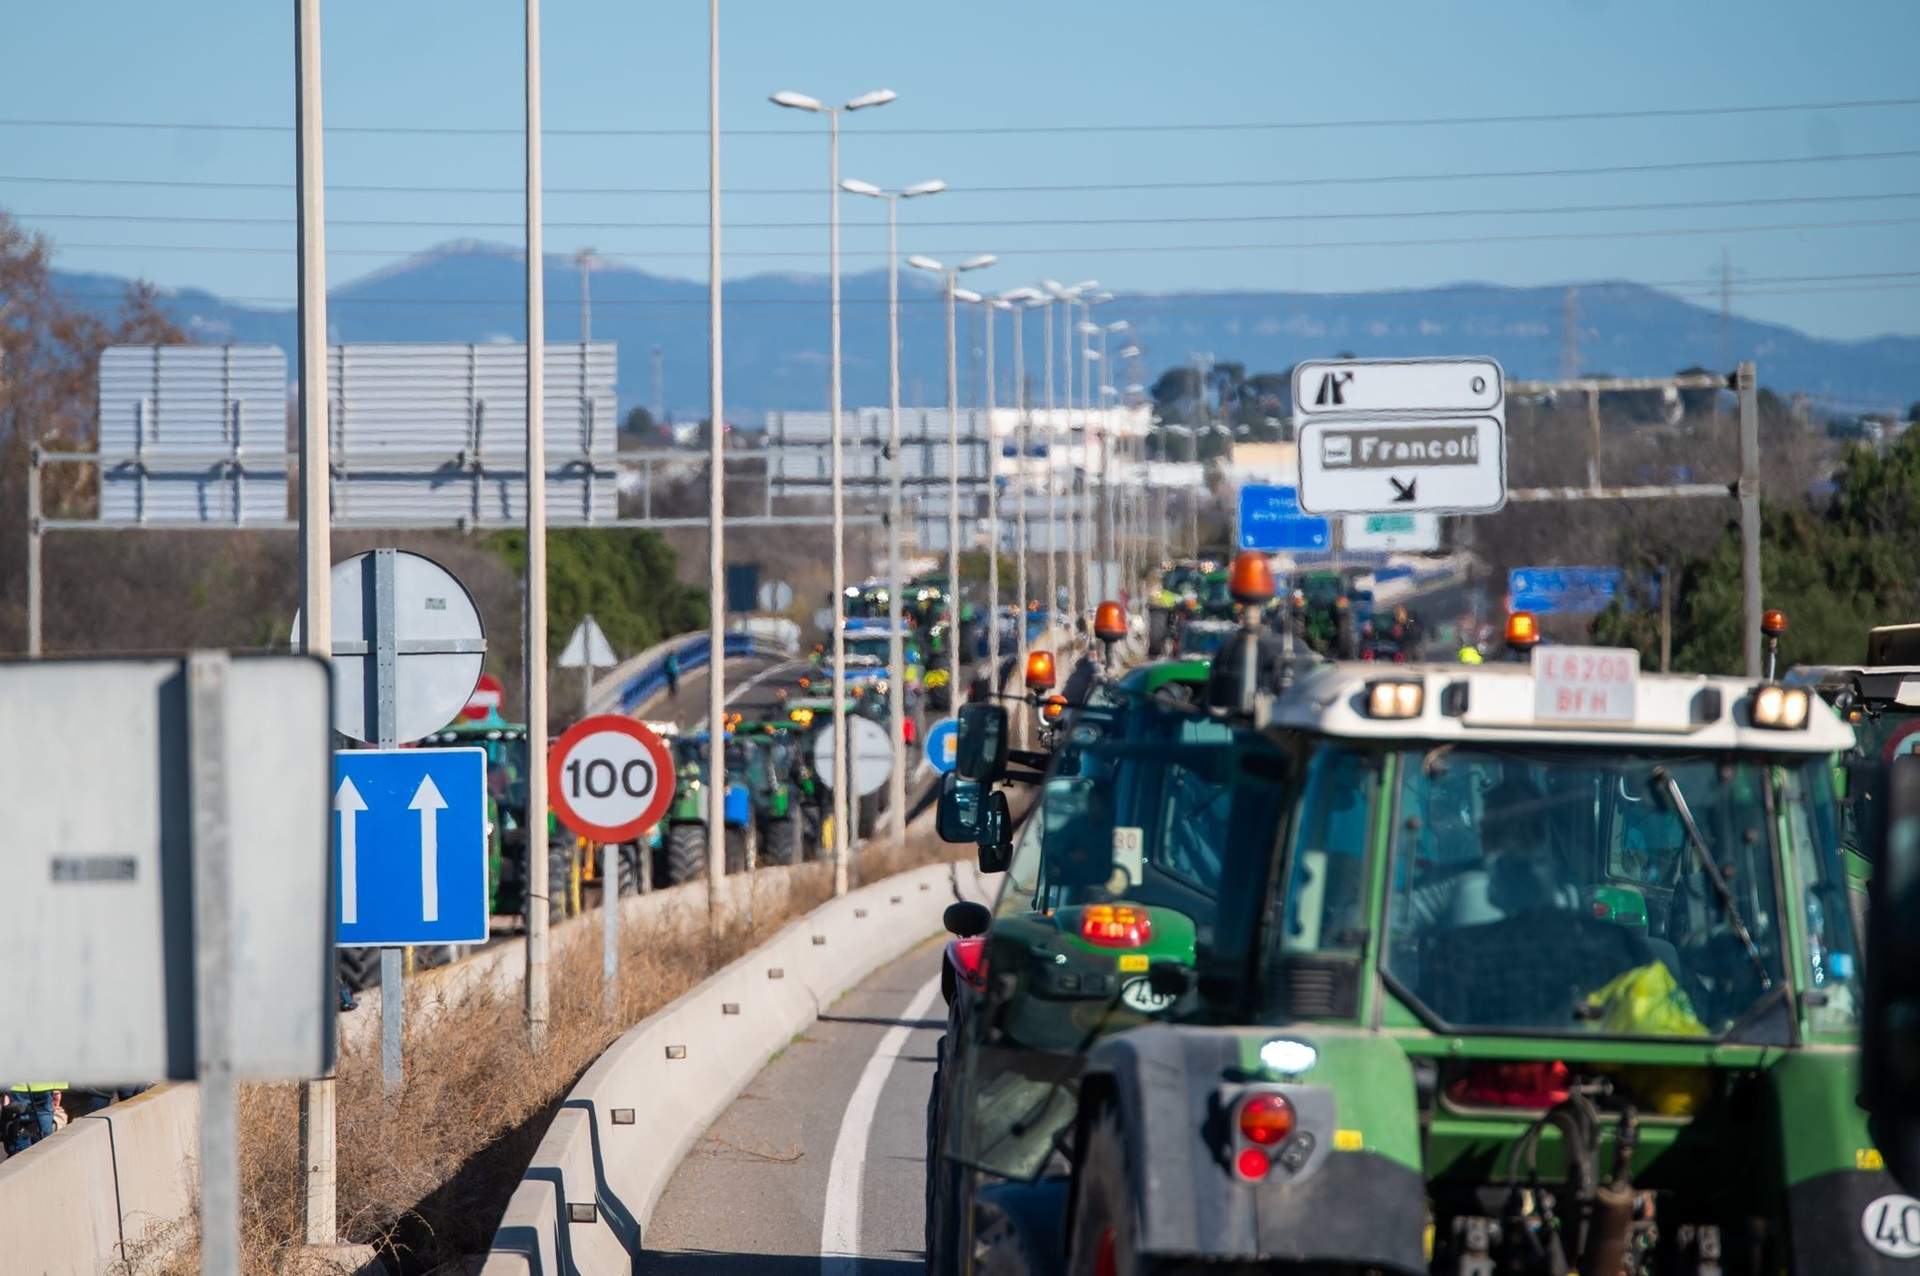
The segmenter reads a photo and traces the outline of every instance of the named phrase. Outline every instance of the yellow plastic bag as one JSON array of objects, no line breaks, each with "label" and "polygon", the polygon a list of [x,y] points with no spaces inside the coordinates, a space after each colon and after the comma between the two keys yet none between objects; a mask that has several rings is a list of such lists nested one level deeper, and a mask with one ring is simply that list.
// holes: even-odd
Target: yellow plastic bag
[{"label": "yellow plastic bag", "polygon": [[1602,1030],[1639,1035],[1705,1036],[1708,1032],[1694,1014],[1688,1000],[1664,962],[1655,961],[1620,974],[1587,996],[1587,1005],[1602,1012],[1597,1025]]}]

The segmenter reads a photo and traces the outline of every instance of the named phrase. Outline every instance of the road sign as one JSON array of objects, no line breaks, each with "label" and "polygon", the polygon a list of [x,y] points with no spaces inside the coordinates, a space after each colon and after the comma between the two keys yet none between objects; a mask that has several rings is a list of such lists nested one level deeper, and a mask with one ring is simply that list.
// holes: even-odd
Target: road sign
[{"label": "road sign", "polygon": [[1295,418],[1331,415],[1415,414],[1495,416],[1504,421],[1504,379],[1499,363],[1489,358],[1438,358],[1434,359],[1306,361],[1296,365],[1293,375],[1293,400]]},{"label": "road sign", "polygon": [[337,891],[337,942],[343,946],[479,943],[488,938],[487,754],[480,748],[420,749],[341,750],[334,754],[333,820]]},{"label": "road sign", "polygon": [[1311,361],[1297,365],[1293,374],[1294,412],[1299,451],[1300,508],[1311,513],[1491,513],[1503,507],[1506,497],[1505,414],[1504,379],[1497,362],[1483,358]]},{"label": "road sign", "polygon": [[548,755],[549,790],[557,816],[574,832],[605,845],[635,840],[658,822],[670,804],[674,786],[674,768],[669,748],[652,729],[637,720],[605,713],[576,722],[557,741]]},{"label": "road sign", "polygon": [[763,582],[759,587],[758,598],[760,610],[768,613],[783,612],[793,603],[794,594],[791,586],[786,581],[775,580]]},{"label": "road sign", "polygon": [[1535,715],[1542,720],[1567,722],[1630,723],[1634,716],[1640,653],[1630,648],[1543,646],[1534,648],[1531,660],[1535,686]]},{"label": "road sign", "polygon": [[[431,559],[403,550],[378,549],[336,563],[331,571],[335,729],[355,740],[378,742],[377,726],[385,722],[395,743],[418,739],[447,725],[471,703],[486,648],[479,610],[459,580]],[[391,641],[392,661],[379,659],[380,648]],[[293,632],[298,633],[299,617],[296,611]]]},{"label": "road sign", "polygon": [[302,656],[227,658],[205,652],[188,658],[0,662],[0,808],[6,818],[6,919],[0,926],[0,969],[8,972],[6,1012],[0,1015],[0,1078],[111,1082],[193,1078],[205,1042],[196,1034],[195,997],[218,997],[227,1011],[218,1023],[202,1017],[200,1028],[225,1027],[219,1060],[248,1080],[321,1076],[331,1068],[338,992],[326,899],[330,890],[326,841],[331,700],[325,662]]},{"label": "road sign", "polygon": [[1302,516],[1295,487],[1248,483],[1239,489],[1237,548],[1272,551],[1325,551],[1330,545],[1329,523],[1324,518]]},{"label": "road sign", "polygon": [[924,744],[924,752],[929,765],[937,772],[944,774],[953,771],[957,764],[957,745],[958,721],[949,717],[936,724],[927,731]]},{"label": "road sign", "polygon": [[592,615],[588,614],[579,622],[557,660],[558,666],[569,668],[598,667],[613,667],[620,661]]},{"label": "road sign", "polygon": [[745,563],[730,563],[725,566],[724,581],[725,610],[730,613],[743,614],[754,611],[760,586],[761,566],[758,562]]},{"label": "road sign", "polygon": [[463,718],[474,721],[483,721],[491,714],[500,713],[504,700],[505,688],[498,678],[488,673],[481,673],[462,713]]},{"label": "road sign", "polygon": [[1347,515],[1343,521],[1343,548],[1355,551],[1384,552],[1425,552],[1439,549],[1439,517],[1430,513]]},{"label": "road sign", "polygon": [[1524,567],[1511,569],[1508,583],[1509,609],[1529,611],[1541,615],[1566,614],[1596,614],[1606,609],[1620,591],[1624,578],[1622,570],[1614,567],[1571,566],[1567,567]]},{"label": "road sign", "polygon": [[[886,728],[869,718],[849,713],[844,719],[850,732],[851,767],[854,779],[853,792],[858,796],[865,796],[879,789],[891,775],[893,760],[892,744]],[[831,728],[826,726],[815,733],[814,762],[817,775],[829,788],[835,787],[836,771],[834,764]]]}]

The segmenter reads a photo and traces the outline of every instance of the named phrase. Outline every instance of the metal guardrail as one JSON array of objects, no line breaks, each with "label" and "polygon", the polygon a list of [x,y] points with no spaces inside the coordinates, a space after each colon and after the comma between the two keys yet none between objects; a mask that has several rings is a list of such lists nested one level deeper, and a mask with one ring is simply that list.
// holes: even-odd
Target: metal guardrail
[{"label": "metal guardrail", "polygon": [[[671,638],[629,660],[597,683],[588,701],[592,712],[616,712],[629,714],[668,687],[665,666],[668,654],[678,654],[681,674],[707,667],[710,663],[710,637],[704,630]],[[796,645],[767,634],[744,630],[731,630],[724,637],[723,659],[758,657],[774,659],[788,658],[798,654]]]}]

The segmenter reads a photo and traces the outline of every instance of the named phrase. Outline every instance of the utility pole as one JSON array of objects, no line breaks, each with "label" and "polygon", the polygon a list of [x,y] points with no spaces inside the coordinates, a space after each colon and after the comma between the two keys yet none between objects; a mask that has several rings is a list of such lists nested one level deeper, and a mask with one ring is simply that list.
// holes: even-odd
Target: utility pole
[{"label": "utility pole", "polygon": [[575,258],[580,278],[580,324],[581,340],[583,344],[591,342],[591,320],[590,275],[593,260],[591,248],[582,248],[576,253]]},{"label": "utility pole", "polygon": [[652,375],[653,379],[652,412],[656,426],[664,425],[665,419],[664,390],[664,364],[662,347],[656,343],[652,348]]},{"label": "utility pole", "polygon": [[1047,587],[1046,613],[1050,629],[1057,622],[1058,596],[1057,568],[1058,532],[1056,451],[1056,433],[1054,423],[1053,328],[1054,299],[1048,298],[1042,307],[1043,321],[1044,402],[1047,420],[1045,433],[1048,441],[1045,474],[1047,501],[1046,573]]},{"label": "utility pole", "polygon": [[[724,451],[725,435],[722,276],[720,128],[720,51],[719,0],[709,0],[709,291],[709,596],[708,800],[707,805],[708,897],[710,933],[717,938],[722,927],[721,893],[726,869],[724,667],[725,638],[724,543]],[[839,459],[836,437],[835,464]]]},{"label": "utility pole", "polygon": [[1563,380],[1571,380],[1579,377],[1580,363],[1578,289],[1574,287],[1567,287],[1563,294],[1562,339],[1560,362],[1560,375]]},{"label": "utility pole", "polygon": [[1760,510],[1758,436],[1757,378],[1755,362],[1741,361],[1734,376],[1739,408],[1740,474],[1738,482],[1742,555],[1744,664],[1747,677],[1758,678],[1762,673],[1762,585],[1760,555]]},{"label": "utility pole", "polygon": [[536,1053],[544,1049],[549,1008],[549,879],[546,846],[547,817],[547,628],[544,409],[544,275],[539,0],[525,0],[526,317],[527,339],[526,392],[526,589],[524,665],[529,767],[527,777],[527,968],[526,1007],[531,1043]]},{"label": "utility pole", "polygon": [[[295,26],[298,339],[297,357],[300,489],[299,510],[299,560],[302,589],[299,642],[302,652],[327,660],[331,658],[330,534],[325,243],[320,0],[298,0]],[[306,1245],[331,1248],[337,1241],[337,1167],[335,1079],[330,1076],[300,1085],[299,1144],[305,1179],[302,1201],[302,1229]],[[36,505],[40,477],[37,467],[28,475]]]}]

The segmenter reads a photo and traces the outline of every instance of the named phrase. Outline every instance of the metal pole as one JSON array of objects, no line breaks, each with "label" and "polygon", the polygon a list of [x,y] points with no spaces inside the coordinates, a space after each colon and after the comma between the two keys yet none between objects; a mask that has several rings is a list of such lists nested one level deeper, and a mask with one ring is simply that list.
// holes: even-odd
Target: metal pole
[{"label": "metal pole", "polygon": [[42,526],[42,469],[40,444],[36,441],[29,443],[26,504],[27,532],[27,630],[26,651],[29,658],[38,658],[42,653],[43,611]]},{"label": "metal pole", "polygon": [[1048,442],[1045,480],[1046,484],[1048,525],[1046,541],[1047,558],[1046,562],[1047,596],[1045,609],[1050,630],[1057,623],[1059,599],[1056,562],[1058,545],[1056,446],[1057,433],[1054,420],[1053,325],[1053,300],[1049,299],[1043,306],[1044,396],[1047,417],[1046,434]]},{"label": "metal pole", "polygon": [[[331,657],[330,532],[326,297],[320,0],[297,0],[295,28],[298,341],[296,350],[299,482],[299,563],[302,586],[299,643],[302,652],[325,659]],[[333,1246],[337,1239],[337,1165],[335,1081],[331,1076],[300,1085],[299,1144],[305,1179],[302,1200],[302,1233],[308,1246]],[[33,636],[37,652],[39,628],[36,608]],[[37,473],[31,489],[37,501]]]},{"label": "metal pole", "polygon": [[725,728],[724,707],[725,617],[724,564],[724,446],[725,432],[723,338],[719,65],[719,0],[709,0],[709,433],[709,689],[707,718],[709,739],[706,836],[709,927],[714,937],[719,935],[723,922],[721,899],[725,869]]},{"label": "metal pole", "polygon": [[893,771],[889,779],[890,828],[895,839],[904,838],[906,814],[906,753],[904,729],[904,660],[902,631],[904,578],[901,543],[902,502],[900,388],[899,273],[897,230],[898,193],[886,196],[888,216],[889,356],[889,502],[888,506],[889,544],[889,717],[892,724]]},{"label": "metal pole", "polygon": [[1597,387],[1590,386],[1586,398],[1589,439],[1589,454],[1587,471],[1589,489],[1600,489],[1601,419]]},{"label": "metal pole", "polygon": [[999,650],[998,613],[1000,594],[999,556],[1000,536],[996,482],[999,455],[994,426],[995,399],[994,302],[990,297],[981,302],[984,317],[985,431],[985,465],[988,593],[987,626],[989,690],[999,691]]},{"label": "metal pole", "polygon": [[962,695],[960,676],[961,616],[961,584],[959,566],[959,522],[957,346],[956,341],[956,297],[958,270],[947,269],[945,296],[947,352],[947,417],[949,482],[948,487],[948,554],[949,600],[948,606],[949,704],[951,713],[957,714]]},{"label": "metal pole", "polygon": [[838,110],[828,111],[830,123],[830,460],[833,531],[832,560],[832,652],[834,668],[832,683],[834,783],[831,792],[834,832],[834,892],[837,897],[848,892],[850,881],[848,821],[855,804],[847,800],[850,783],[848,748],[851,733],[846,723],[845,637],[844,614],[846,582],[844,543],[844,492],[841,347],[841,293],[838,192]]},{"label": "metal pole", "polygon": [[1075,378],[1072,342],[1075,306],[1071,298],[1063,298],[1061,304],[1061,359],[1063,378],[1063,402],[1067,442],[1068,507],[1066,518],[1066,567],[1068,648],[1073,648],[1077,635],[1077,624],[1081,615],[1079,526],[1078,513],[1080,499],[1081,467],[1074,459],[1074,386]]},{"label": "metal pole", "polygon": [[1659,572],[1661,593],[1660,640],[1660,673],[1670,672],[1671,662],[1672,609],[1671,573],[1667,564],[1662,564]]},{"label": "metal pole", "polygon": [[201,1272],[206,1276],[238,1276],[240,1216],[233,1047],[235,942],[229,818],[227,706],[228,654],[193,652],[187,661],[196,983],[196,1026],[200,1115]]},{"label": "metal pole", "polygon": [[591,249],[582,249],[575,255],[579,269],[581,288],[580,319],[581,343],[585,344],[591,342],[591,317],[590,284]]},{"label": "metal pole", "polygon": [[525,0],[526,296],[527,357],[526,514],[527,563],[524,653],[528,748],[526,837],[528,896],[526,924],[527,971],[526,1006],[531,1045],[536,1052],[544,1048],[549,1008],[548,929],[550,889],[547,848],[547,613],[544,412],[544,267],[541,156],[539,0]]},{"label": "metal pole", "polygon": [[[396,712],[397,648],[395,614],[395,549],[378,547],[372,553],[374,642],[373,646],[374,710],[370,733],[377,749],[398,748]],[[402,947],[387,946],[380,949],[382,991],[381,1006],[383,1094],[390,1100],[398,1094],[404,1082],[403,1061],[405,982]]]},{"label": "metal pole", "polygon": [[1759,432],[1756,369],[1754,361],[1741,361],[1734,376],[1739,400],[1740,477],[1738,483],[1741,533],[1744,630],[1744,666],[1747,677],[1758,678],[1762,672],[1762,586],[1760,552]]},{"label": "metal pole", "polygon": [[1115,497],[1113,481],[1113,468],[1116,446],[1113,421],[1105,384],[1111,377],[1111,369],[1107,366],[1108,348],[1107,332],[1103,327],[1100,333],[1099,349],[1101,374],[1096,384],[1096,404],[1101,423],[1102,449],[1101,491],[1102,497],[1102,532],[1105,549],[1102,561],[1103,595],[1116,598],[1125,590],[1124,573],[1120,568],[1123,558],[1116,535]]},{"label": "metal pole", "polygon": [[[1027,504],[1030,486],[1027,480],[1030,444],[1030,406],[1024,368],[1023,316],[1026,302],[1017,300],[1013,312],[1014,336],[1014,376],[1017,416],[1018,464],[1014,470],[1015,492],[1018,503],[1016,513],[1016,602],[1015,607],[1016,677],[1023,677],[1028,646],[1026,614],[1029,597],[1028,568]],[[1022,745],[1026,742],[1028,714],[1019,714]]]}]

